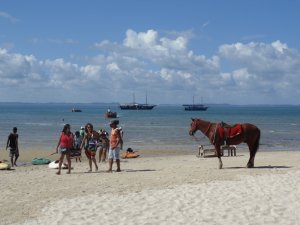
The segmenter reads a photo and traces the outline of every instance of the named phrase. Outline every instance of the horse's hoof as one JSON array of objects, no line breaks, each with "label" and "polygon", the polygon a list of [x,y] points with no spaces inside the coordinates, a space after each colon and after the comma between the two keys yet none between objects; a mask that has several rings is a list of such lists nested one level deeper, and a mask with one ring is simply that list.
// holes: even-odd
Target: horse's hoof
[{"label": "horse's hoof", "polygon": [[223,165],[219,165],[219,169],[222,169]]},{"label": "horse's hoof", "polygon": [[247,168],[253,168],[255,166],[253,164],[249,163],[247,164]]}]

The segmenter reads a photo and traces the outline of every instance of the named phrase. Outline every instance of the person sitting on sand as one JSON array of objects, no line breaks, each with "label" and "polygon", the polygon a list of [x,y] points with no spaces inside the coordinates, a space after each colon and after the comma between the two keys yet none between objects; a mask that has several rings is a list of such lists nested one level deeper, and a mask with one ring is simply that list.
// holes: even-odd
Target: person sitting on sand
[{"label": "person sitting on sand", "polygon": [[113,161],[115,160],[117,165],[117,169],[116,172],[120,172],[121,171],[120,166],[120,146],[123,145],[123,141],[120,130],[118,129],[117,125],[119,124],[119,120],[113,120],[112,122],[111,120],[110,127],[112,128],[110,138],[109,158],[109,167],[108,172],[112,172]]},{"label": "person sitting on sand", "polygon": [[99,133],[100,143],[101,141],[99,152],[99,164],[102,160],[102,162],[105,162],[107,156],[107,152],[109,148],[109,143],[108,134],[104,129],[100,129]]},{"label": "person sitting on sand", "polygon": [[70,174],[71,172],[71,161],[70,156],[71,150],[73,147],[74,140],[73,135],[71,132],[71,127],[69,124],[65,124],[62,131],[57,145],[56,152],[57,154],[59,150],[61,154],[59,161],[59,165],[58,172],[55,174],[60,175],[61,173],[61,169],[63,162],[65,154],[67,159],[68,165],[68,170],[67,174]]},{"label": "person sitting on sand", "polygon": [[9,134],[7,141],[6,148],[7,151],[8,147],[10,148],[10,154],[11,163],[11,167],[16,166],[18,165],[16,163],[19,156],[19,152],[18,141],[17,127],[14,127],[13,130],[13,132]]},{"label": "person sitting on sand", "polygon": [[95,157],[96,156],[97,144],[99,140],[99,134],[95,131],[93,130],[93,126],[91,123],[87,123],[85,127],[85,135],[80,148],[82,150],[83,146],[85,149],[85,153],[87,157],[89,160],[89,168],[90,166],[89,172],[93,171],[92,170],[92,162],[94,162],[96,172],[97,170],[98,172],[98,166]]}]

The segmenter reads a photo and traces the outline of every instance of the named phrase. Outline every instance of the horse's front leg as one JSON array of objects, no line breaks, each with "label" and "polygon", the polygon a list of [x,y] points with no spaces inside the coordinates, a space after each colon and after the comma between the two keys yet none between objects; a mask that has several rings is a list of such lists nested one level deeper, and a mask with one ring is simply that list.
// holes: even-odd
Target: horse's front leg
[{"label": "horse's front leg", "polygon": [[215,146],[215,151],[216,149],[217,156],[219,160],[219,169],[222,169],[223,165],[221,158],[223,154],[222,154],[220,146]]}]

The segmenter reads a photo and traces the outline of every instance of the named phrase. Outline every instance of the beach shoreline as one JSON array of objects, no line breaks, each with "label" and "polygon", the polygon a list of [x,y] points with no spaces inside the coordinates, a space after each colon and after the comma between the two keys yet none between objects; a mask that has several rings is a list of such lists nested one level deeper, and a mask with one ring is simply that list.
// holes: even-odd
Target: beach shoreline
[{"label": "beach shoreline", "polygon": [[[100,163],[98,172],[88,173],[88,164],[86,160],[80,163],[72,161],[73,169],[71,175],[67,175],[64,169],[61,176],[56,175],[54,169],[49,169],[47,165],[36,166],[30,165],[17,167],[13,170],[0,171],[3,186],[0,196],[3,206],[0,211],[0,215],[3,224],[82,224],[86,222],[90,224],[98,224],[99,220],[108,224],[188,224],[192,221],[207,224],[218,224],[218,216],[214,210],[215,199],[221,202],[228,201],[239,202],[246,197],[248,192],[252,195],[259,196],[262,192],[271,198],[277,190],[276,198],[280,203],[286,196],[287,188],[291,187],[295,189],[288,199],[290,205],[295,207],[293,212],[282,211],[290,214],[290,219],[285,216],[285,224],[297,224],[299,217],[292,213],[299,212],[300,207],[296,207],[299,203],[299,175],[300,167],[298,161],[300,157],[300,152],[279,151],[271,152],[262,151],[257,153],[254,169],[247,169],[246,164],[249,157],[249,152],[238,152],[237,157],[222,157],[224,168],[219,171],[217,158],[198,158],[194,155],[150,156],[133,159],[121,159],[121,173],[106,173],[107,163]],[[219,218],[221,225],[222,218],[229,223],[238,224],[269,224],[264,220],[251,221],[249,217],[257,218],[257,210],[252,212],[247,210],[252,209],[259,199],[252,197],[252,202],[246,202],[247,217],[241,216],[239,211],[230,209],[231,205],[218,206],[223,210],[223,217]],[[277,212],[275,224],[283,224],[277,211],[278,203],[264,205],[264,212]],[[190,216],[178,217],[176,213],[170,214],[168,208]],[[115,209],[119,216],[113,221],[109,215]],[[196,212],[189,204],[202,208],[196,215],[191,215]],[[227,192],[227,188],[234,189],[239,185],[237,190]],[[287,183],[287,176],[293,179]],[[226,217],[227,209],[231,216]],[[258,182],[266,182],[258,186]],[[194,220],[187,220],[192,216]],[[273,186],[279,189],[274,191]],[[298,185],[298,189],[293,186]],[[288,210],[292,210],[289,205]],[[136,210],[142,210],[137,213]],[[207,209],[203,209],[204,205]],[[207,218],[203,218],[205,214]]]}]

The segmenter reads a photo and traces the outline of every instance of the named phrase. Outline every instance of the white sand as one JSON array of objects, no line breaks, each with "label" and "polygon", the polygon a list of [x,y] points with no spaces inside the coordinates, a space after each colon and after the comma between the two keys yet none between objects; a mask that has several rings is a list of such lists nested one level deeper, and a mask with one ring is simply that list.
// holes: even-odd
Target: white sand
[{"label": "white sand", "polygon": [[249,153],[244,152],[235,157],[223,157],[224,170],[217,169],[218,163],[216,158],[199,159],[193,155],[181,156],[146,158],[141,158],[130,160],[123,160],[121,165],[124,172],[108,174],[103,172],[108,165],[100,165],[100,173],[84,173],[87,169],[87,162],[75,163],[72,175],[66,175],[64,170],[61,176],[55,175],[55,170],[51,170],[44,166],[19,167],[14,171],[0,171],[2,190],[0,195],[3,205],[0,212],[1,224],[146,224],[268,224],[300,224],[300,168],[299,164],[300,152],[258,152],[254,169],[243,168],[247,162]]}]

